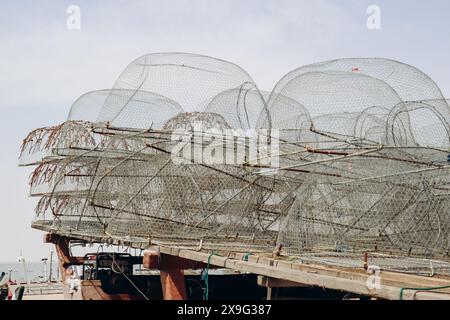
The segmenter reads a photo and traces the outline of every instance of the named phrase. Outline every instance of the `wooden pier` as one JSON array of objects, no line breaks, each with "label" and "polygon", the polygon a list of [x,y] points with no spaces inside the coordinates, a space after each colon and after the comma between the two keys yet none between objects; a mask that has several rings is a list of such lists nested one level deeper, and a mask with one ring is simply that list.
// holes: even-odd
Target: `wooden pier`
[{"label": "wooden pier", "polygon": [[[377,299],[400,300],[450,300],[450,276],[432,275],[427,276],[382,270],[377,274],[373,274],[364,266],[362,258],[360,268],[348,268],[310,263],[302,263],[297,259],[287,256],[264,253],[211,252],[203,250],[196,250],[154,245],[148,245],[145,250],[141,261],[145,269],[160,270],[162,287],[165,299],[186,299],[183,274],[184,270],[208,268],[233,270],[242,273],[250,273],[258,275],[258,284],[267,287],[269,300],[271,288],[308,287],[320,287],[325,289],[341,291]],[[67,246],[71,240],[102,243],[103,241],[63,237],[53,234],[47,234],[45,242],[55,244],[63,274],[66,267],[73,264],[78,265],[82,264],[82,258],[69,256]],[[132,245],[125,243],[113,243],[119,245]]]}]

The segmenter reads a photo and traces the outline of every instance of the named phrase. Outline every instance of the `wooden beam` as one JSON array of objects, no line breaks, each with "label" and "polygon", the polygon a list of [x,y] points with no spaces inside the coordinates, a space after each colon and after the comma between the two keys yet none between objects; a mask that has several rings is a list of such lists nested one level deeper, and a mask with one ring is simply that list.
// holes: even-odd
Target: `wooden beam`
[{"label": "wooden beam", "polygon": [[143,267],[148,269],[169,270],[182,269],[180,270],[193,269],[202,269],[206,267],[206,264],[192,260],[178,257],[176,256],[164,254],[156,251],[145,251],[143,259]]},{"label": "wooden beam", "polygon": [[69,244],[71,239],[67,237],[62,237],[58,235],[54,234],[45,234],[44,239],[44,243],[51,243],[55,245],[56,252],[58,256],[60,265],[61,264],[64,269],[71,265],[82,265],[84,262],[84,257],[79,257],[71,256],[69,248]]},{"label": "wooden beam", "polygon": [[71,257],[69,247],[70,239],[66,237],[62,237],[58,235],[49,233],[44,235],[44,243],[51,243],[55,245],[55,249],[58,257],[58,265],[63,286],[63,292],[65,299],[73,299],[75,295],[79,298],[79,293],[75,294],[70,294],[68,288],[67,280],[71,277],[71,271],[67,268],[72,265],[82,265],[85,259],[81,257]]},{"label": "wooden beam", "polygon": [[269,277],[258,275],[257,280],[257,282],[258,286],[270,288],[294,288],[305,287],[305,285],[300,283],[279,279]]}]

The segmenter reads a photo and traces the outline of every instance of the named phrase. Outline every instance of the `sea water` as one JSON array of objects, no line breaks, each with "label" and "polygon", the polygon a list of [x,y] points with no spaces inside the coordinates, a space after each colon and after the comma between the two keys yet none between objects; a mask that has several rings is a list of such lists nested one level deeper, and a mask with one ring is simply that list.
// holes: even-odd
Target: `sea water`
[{"label": "sea water", "polygon": [[[25,262],[25,269],[23,263],[15,262],[8,263],[0,262],[0,272],[6,272],[5,278],[9,278],[10,273],[12,278],[10,279],[18,282],[23,283],[27,280],[30,282],[40,282],[48,280],[50,270],[50,266],[47,261],[47,269],[46,278],[44,278],[44,274],[45,270],[43,262],[39,261],[39,262]],[[57,280],[58,275],[57,261],[53,261],[52,266],[52,280]],[[26,275],[24,274],[26,269]]]}]

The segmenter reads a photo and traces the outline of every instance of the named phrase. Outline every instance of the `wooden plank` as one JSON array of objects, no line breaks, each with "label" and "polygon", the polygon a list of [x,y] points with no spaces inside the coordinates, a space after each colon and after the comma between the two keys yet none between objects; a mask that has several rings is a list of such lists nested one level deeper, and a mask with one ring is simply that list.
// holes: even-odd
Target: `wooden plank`
[{"label": "wooden plank", "polygon": [[259,275],[257,278],[257,284],[262,287],[275,288],[294,288],[305,287],[305,285],[295,282],[285,280],[281,279],[272,278],[264,276]]},{"label": "wooden plank", "polygon": [[209,259],[210,265],[211,265],[219,267],[227,267],[227,262],[231,258],[219,256],[214,254],[208,254],[206,253],[187,250],[180,250],[179,252],[179,256],[183,258],[190,259],[203,262],[207,264]]},{"label": "wooden plank", "polygon": [[[356,269],[331,267],[317,265],[303,264],[302,263],[285,261],[267,257],[261,257],[255,254],[253,254],[246,257],[248,261],[268,265],[273,265],[280,268],[300,270],[307,272],[325,274],[341,278],[346,278],[348,279],[366,281],[371,275],[364,269],[362,264],[360,270]],[[397,272],[382,271],[381,282],[382,285],[389,285],[403,287],[403,284],[408,283],[414,284],[415,287],[433,287],[450,285],[450,279],[446,277],[439,278],[435,277],[427,277],[410,274],[404,274]],[[244,253],[236,253],[235,256],[237,260],[243,260]]]},{"label": "wooden plank", "polygon": [[[445,286],[450,284],[450,280],[447,278],[442,278],[426,277],[410,274],[403,274],[398,272],[382,271],[380,275],[381,284],[387,285],[400,286],[400,287],[405,283],[410,283],[415,285],[415,287],[428,287]],[[303,264],[292,264],[292,268],[308,272],[320,272],[320,274],[324,274],[351,279],[357,279],[367,281],[367,278],[371,276],[362,267],[360,270],[356,269],[345,269],[333,267]]]},{"label": "wooden plank", "polygon": [[[350,292],[380,298],[390,299],[392,300],[399,299],[400,289],[399,287],[395,287],[383,285],[377,289],[372,289],[368,288],[366,281],[346,279],[327,275],[323,275],[319,273],[314,274],[298,270],[282,270],[278,268],[255,263],[239,261],[234,264],[234,268],[240,271],[269,276],[270,277],[292,281],[312,286],[317,286],[330,289]],[[443,294],[428,292],[421,292],[416,295],[414,291],[404,291],[404,299],[420,298],[433,300],[436,299],[450,299],[450,294]],[[407,283],[404,287],[410,287]]]}]

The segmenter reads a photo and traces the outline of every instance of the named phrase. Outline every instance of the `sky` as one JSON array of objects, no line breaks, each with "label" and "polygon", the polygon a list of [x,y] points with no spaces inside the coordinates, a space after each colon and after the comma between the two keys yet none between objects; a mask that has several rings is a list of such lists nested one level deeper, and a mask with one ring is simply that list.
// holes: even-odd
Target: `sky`
[{"label": "sky", "polygon": [[[42,243],[43,233],[30,228],[36,199],[28,199],[28,178],[31,168],[17,168],[17,160],[21,141],[33,128],[58,124],[66,119],[70,106],[78,97],[87,91],[110,88],[120,73],[132,60],[146,53],[161,52],[190,52],[208,55],[234,62],[244,68],[258,84],[261,89],[270,90],[280,78],[291,70],[302,65],[338,58],[359,57],[379,57],[395,59],[415,66],[429,75],[441,88],[445,96],[450,98],[450,2],[446,0],[413,1],[407,0],[285,0],[269,1],[202,0],[140,1],[134,0],[88,1],[0,0],[0,134],[2,145],[0,156],[0,262],[15,261],[21,253],[30,261],[36,261],[48,255],[53,248]],[[371,4],[380,7],[381,29],[372,31],[367,28],[367,9]],[[67,7],[77,5],[81,11],[80,30],[70,30],[67,26]]]}]

